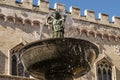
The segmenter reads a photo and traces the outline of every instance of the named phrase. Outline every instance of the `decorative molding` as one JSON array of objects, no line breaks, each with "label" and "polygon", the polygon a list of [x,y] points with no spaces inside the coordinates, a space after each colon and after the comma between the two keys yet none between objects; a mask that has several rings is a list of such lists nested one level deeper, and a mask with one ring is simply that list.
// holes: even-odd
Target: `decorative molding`
[{"label": "decorative molding", "polygon": [[[80,34],[81,36],[83,32],[84,33],[89,37],[90,33],[91,34],[96,38],[98,36],[102,37],[100,38],[103,39],[104,39],[105,36],[108,40],[111,40],[112,37],[115,41],[119,41],[118,40],[120,36],[120,28],[117,28],[104,25],[101,24],[101,25],[89,22],[81,21],[77,21],[77,23],[75,19],[74,22],[75,22],[73,26],[69,28],[67,32],[68,32],[68,33],[72,31],[72,35],[71,33],[72,36],[79,35]],[[24,24],[28,24],[32,26],[37,26],[35,25],[40,26],[40,23],[43,23],[37,20],[25,19],[18,17],[19,18],[11,16],[7,16],[3,14],[0,14],[0,19],[6,22],[7,21],[11,21],[15,24],[17,24],[17,22],[21,22],[24,26]]]}]

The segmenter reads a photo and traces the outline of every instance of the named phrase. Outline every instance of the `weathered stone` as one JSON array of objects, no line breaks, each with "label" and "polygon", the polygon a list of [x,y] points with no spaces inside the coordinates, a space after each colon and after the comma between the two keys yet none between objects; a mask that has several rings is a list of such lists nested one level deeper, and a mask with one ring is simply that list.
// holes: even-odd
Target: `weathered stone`
[{"label": "weathered stone", "polygon": [[[29,9],[26,5],[22,7],[23,4],[15,3],[14,1],[16,0],[0,0],[0,74],[10,75],[11,74],[11,70],[10,66],[11,66],[10,60],[10,56],[11,56],[10,50],[20,43],[29,43],[36,40],[50,38],[51,36],[51,31],[47,26],[41,27],[45,20],[48,13],[48,12],[52,12],[56,10],[54,9],[49,8],[49,3],[42,0],[41,1],[41,5],[38,7],[33,7],[35,8],[34,10],[31,3],[29,4],[30,8]],[[86,15],[88,17],[82,16],[81,17],[80,10],[80,9],[72,6],[70,12],[65,13],[73,18],[73,22],[75,23],[69,27],[65,28],[65,37],[69,37],[87,40],[97,45],[99,45],[98,46],[100,50],[100,54],[95,64],[94,66],[93,64],[92,70],[84,77],[76,80],[89,80],[95,80],[97,79],[96,69],[96,63],[105,55],[111,60],[110,62],[117,68],[113,69],[113,77],[117,80],[119,80],[120,78],[120,65],[119,60],[120,62],[120,57],[118,54],[120,53],[118,45],[119,47],[120,43],[120,18],[114,16],[112,20],[114,22],[110,23],[108,20],[108,15],[101,15],[100,20],[98,20],[94,19],[93,11],[92,13],[88,11]],[[40,36],[40,30],[43,29],[42,36]],[[32,23],[36,22],[37,20],[37,25]],[[61,8],[65,10],[64,8],[60,6],[59,8]]]}]

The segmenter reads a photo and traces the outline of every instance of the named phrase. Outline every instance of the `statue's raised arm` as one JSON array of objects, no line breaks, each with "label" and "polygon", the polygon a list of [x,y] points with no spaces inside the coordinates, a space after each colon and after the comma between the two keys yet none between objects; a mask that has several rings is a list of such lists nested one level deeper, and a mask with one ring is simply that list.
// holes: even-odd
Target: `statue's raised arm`
[{"label": "statue's raised arm", "polygon": [[64,29],[65,17],[63,17],[57,10],[56,12],[52,12],[51,15],[48,16],[47,21],[48,24],[50,24],[48,25],[52,27],[52,37],[55,38],[59,38],[64,37]]}]

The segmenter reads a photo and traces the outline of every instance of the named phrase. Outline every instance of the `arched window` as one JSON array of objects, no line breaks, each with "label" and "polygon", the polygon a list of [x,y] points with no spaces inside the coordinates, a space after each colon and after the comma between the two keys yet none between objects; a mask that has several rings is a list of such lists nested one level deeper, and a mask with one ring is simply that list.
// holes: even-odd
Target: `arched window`
[{"label": "arched window", "polygon": [[100,68],[98,68],[97,74],[98,72],[97,76],[98,80],[101,80],[102,79],[102,75],[100,74],[102,74]]},{"label": "arched window", "polygon": [[11,74],[15,76],[18,76],[29,77],[29,73],[25,70],[22,64],[18,59],[16,55],[18,51],[23,45],[21,42],[20,44],[16,46],[12,49],[11,49],[10,53],[11,51]]},{"label": "arched window", "polygon": [[103,59],[101,60],[97,63],[97,80],[112,80],[112,74],[111,76],[112,72],[112,66],[110,62],[109,63],[107,59]]},{"label": "arched window", "polygon": [[11,61],[12,65],[12,75],[17,75],[17,59],[15,55],[13,55],[12,58],[12,63]]},{"label": "arched window", "polygon": [[112,75],[110,70],[108,70],[108,80],[112,80],[112,76],[111,78]]},{"label": "arched window", "polygon": [[103,69],[103,80],[107,80],[107,76],[106,71],[107,70]]},{"label": "arched window", "polygon": [[25,70],[22,64],[22,63],[19,62],[15,54],[14,56],[13,54],[12,59],[11,65],[12,63],[11,68],[12,66],[12,75],[18,76],[29,77],[29,75]]}]

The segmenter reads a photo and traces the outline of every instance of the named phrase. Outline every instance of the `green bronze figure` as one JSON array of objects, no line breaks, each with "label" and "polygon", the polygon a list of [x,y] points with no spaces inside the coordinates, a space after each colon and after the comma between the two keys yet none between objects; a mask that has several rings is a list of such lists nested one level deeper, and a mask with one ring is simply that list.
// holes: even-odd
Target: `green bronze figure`
[{"label": "green bronze figure", "polygon": [[55,38],[59,38],[64,37],[64,25],[66,16],[62,16],[57,10],[56,12],[52,12],[51,15],[48,16],[47,21],[48,24],[50,24],[48,25],[52,27],[52,37]]}]

